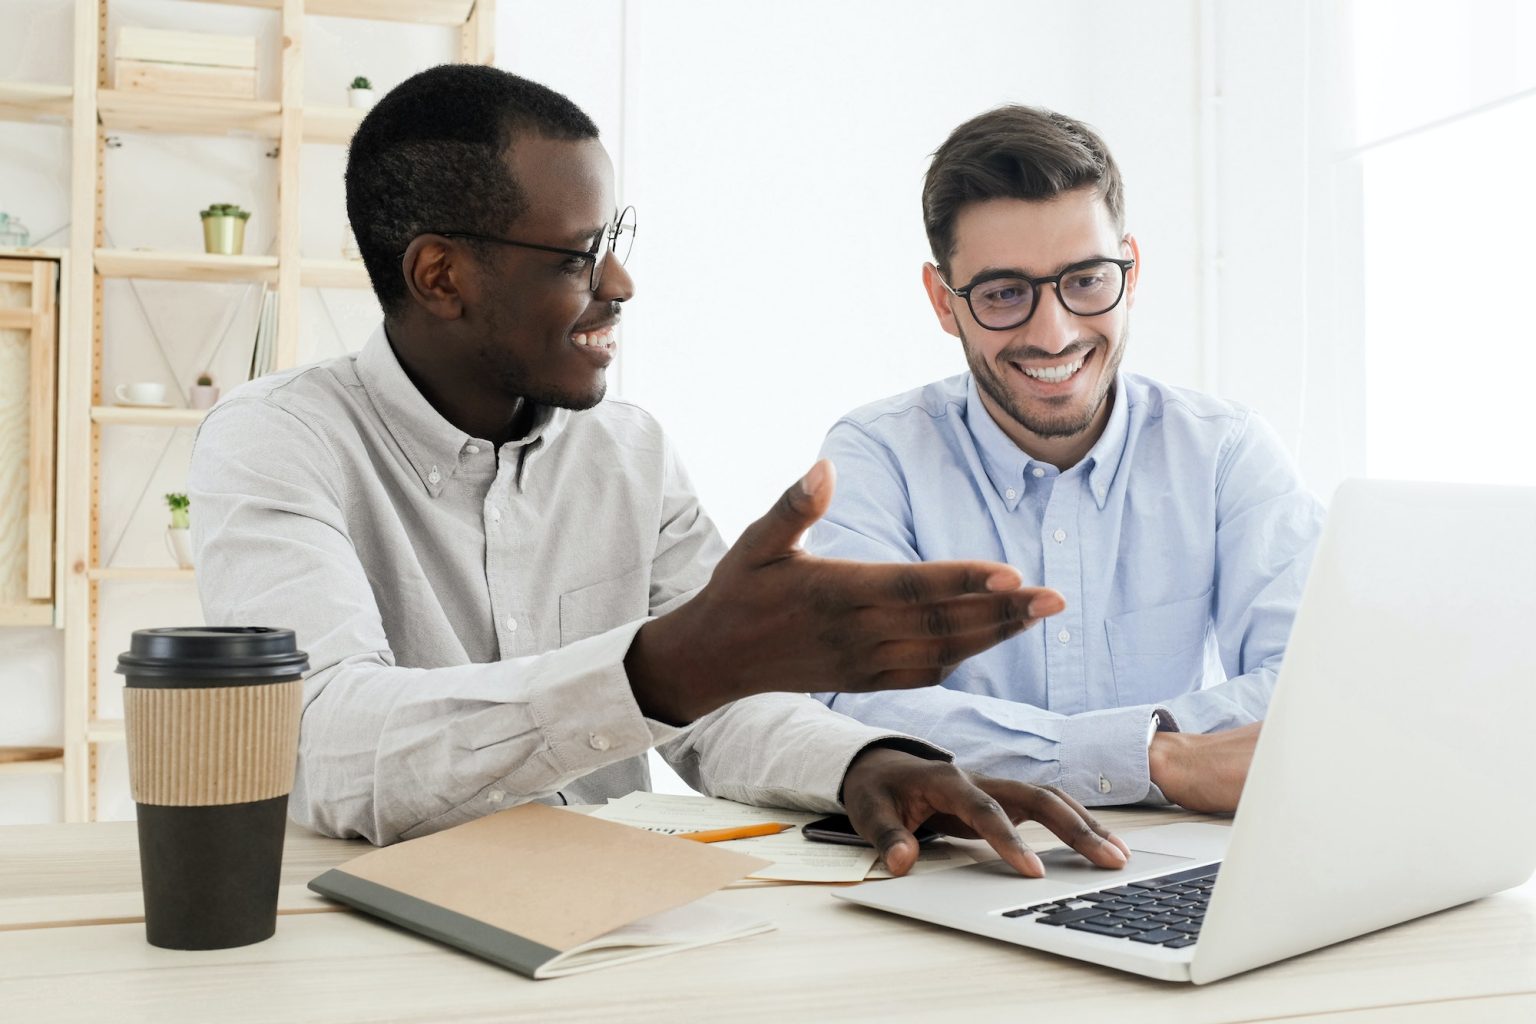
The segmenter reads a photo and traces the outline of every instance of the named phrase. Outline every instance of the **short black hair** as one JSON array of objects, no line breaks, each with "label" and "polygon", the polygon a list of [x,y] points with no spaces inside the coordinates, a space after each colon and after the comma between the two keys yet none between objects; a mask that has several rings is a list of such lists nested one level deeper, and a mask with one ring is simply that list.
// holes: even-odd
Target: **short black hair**
[{"label": "short black hair", "polygon": [[423,232],[453,230],[494,235],[503,233],[526,209],[526,197],[508,169],[504,158],[519,136],[530,133],[561,140],[597,139],[597,125],[568,98],[544,86],[494,67],[470,64],[446,64],[413,75],[381,98],[361,123],[350,144],[346,174],[347,215],[374,290],[386,314],[398,312],[407,297],[399,260],[412,239]]},{"label": "short black hair", "polygon": [[922,200],[924,222],[935,264],[945,272],[954,247],[954,225],[961,209],[971,203],[1004,197],[1032,201],[1051,199],[1064,192],[1092,186],[1104,201],[1118,232],[1124,231],[1124,188],[1119,169],[1102,139],[1085,123],[1049,110],[1016,104],[1001,106],[975,117],[956,128],[934,154],[925,178]]}]

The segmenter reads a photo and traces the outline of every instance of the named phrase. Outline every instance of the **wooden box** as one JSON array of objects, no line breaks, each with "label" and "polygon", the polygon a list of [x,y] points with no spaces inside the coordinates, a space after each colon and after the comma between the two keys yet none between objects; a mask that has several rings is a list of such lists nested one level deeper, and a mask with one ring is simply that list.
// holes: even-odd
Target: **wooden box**
[{"label": "wooden box", "polygon": [[256,93],[256,38],[124,26],[120,31],[115,57],[115,83],[118,90],[214,97],[228,99],[255,99]]}]

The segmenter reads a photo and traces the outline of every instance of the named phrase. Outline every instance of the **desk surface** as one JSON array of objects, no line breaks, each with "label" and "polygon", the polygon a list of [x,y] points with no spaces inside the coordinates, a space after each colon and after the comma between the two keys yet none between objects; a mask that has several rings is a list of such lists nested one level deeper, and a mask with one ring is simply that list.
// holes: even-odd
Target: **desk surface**
[{"label": "desk surface", "polygon": [[[1316,1020],[1339,1024],[1414,1024],[1536,1020],[1536,883],[1205,987],[1156,982],[857,907],[832,899],[823,885],[733,887],[717,898],[776,920],[772,933],[564,979],[537,982],[348,911],[334,910],[302,887],[309,878],[367,848],[291,829],[287,840],[279,925],[273,940],[233,950],[179,953],[150,947],[143,938],[134,827],[131,823],[0,827],[0,1005],[13,1021],[361,1021],[365,1020],[610,1021],[777,1020],[796,1022],[929,1019],[1094,1021],[1129,1018],[1138,1024]],[[1118,831],[1196,817],[1178,812],[1136,809],[1101,814]],[[1044,831],[1026,825],[1026,839],[1047,846]]]}]

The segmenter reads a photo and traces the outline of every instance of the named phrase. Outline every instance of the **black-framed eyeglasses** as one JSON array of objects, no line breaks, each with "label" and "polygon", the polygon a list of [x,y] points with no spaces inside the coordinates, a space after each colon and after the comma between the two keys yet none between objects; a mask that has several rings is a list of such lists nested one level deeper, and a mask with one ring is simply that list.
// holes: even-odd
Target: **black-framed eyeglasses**
[{"label": "black-framed eyeglasses", "polygon": [[422,234],[435,234],[450,238],[459,238],[553,253],[588,261],[590,265],[589,287],[594,293],[599,288],[607,259],[611,256],[624,264],[632,250],[636,232],[636,214],[634,206],[628,206],[610,224],[606,224],[600,229],[592,247],[587,250],[578,250],[460,231],[430,231]]},{"label": "black-framed eyeglasses", "polygon": [[1025,324],[1036,310],[1043,285],[1053,285],[1058,300],[1070,313],[1086,317],[1100,315],[1113,309],[1123,299],[1128,271],[1136,264],[1134,259],[1095,258],[1074,264],[1053,275],[1037,277],[1005,272],[989,272],[958,289],[951,287],[940,273],[939,280],[950,293],[965,300],[973,317],[983,328],[995,331],[1011,330]]}]

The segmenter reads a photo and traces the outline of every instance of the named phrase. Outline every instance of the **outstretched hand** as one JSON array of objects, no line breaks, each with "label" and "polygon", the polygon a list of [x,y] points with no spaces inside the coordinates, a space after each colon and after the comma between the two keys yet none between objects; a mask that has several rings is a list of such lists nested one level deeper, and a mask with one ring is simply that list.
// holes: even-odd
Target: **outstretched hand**
[{"label": "outstretched hand", "polygon": [[641,628],[626,658],[626,668],[640,707],[654,719],[685,724],[731,700],[773,690],[858,692],[921,687],[938,683],[960,662],[1013,636],[1066,605],[1055,590],[1023,587],[1019,572],[1006,564],[978,561],[878,564],[814,557],[798,546],[802,535],[828,510],[836,478],[830,461],[822,460],[798,483],[785,491],[768,513],[747,528],[717,566],[708,584],[688,603]]},{"label": "outstretched hand", "polygon": [[1096,866],[1109,869],[1125,868],[1131,852],[1124,842],[1102,827],[1075,799],[1057,789],[972,774],[945,762],[925,759],[894,749],[870,746],[858,755],[844,777],[843,803],[854,828],[879,851],[892,875],[904,875],[916,860],[919,847],[911,831],[921,823],[951,836],[985,839],[1005,862],[1027,877],[1044,876],[1044,865],[1019,836],[1014,824],[1024,820],[1037,820]]}]

